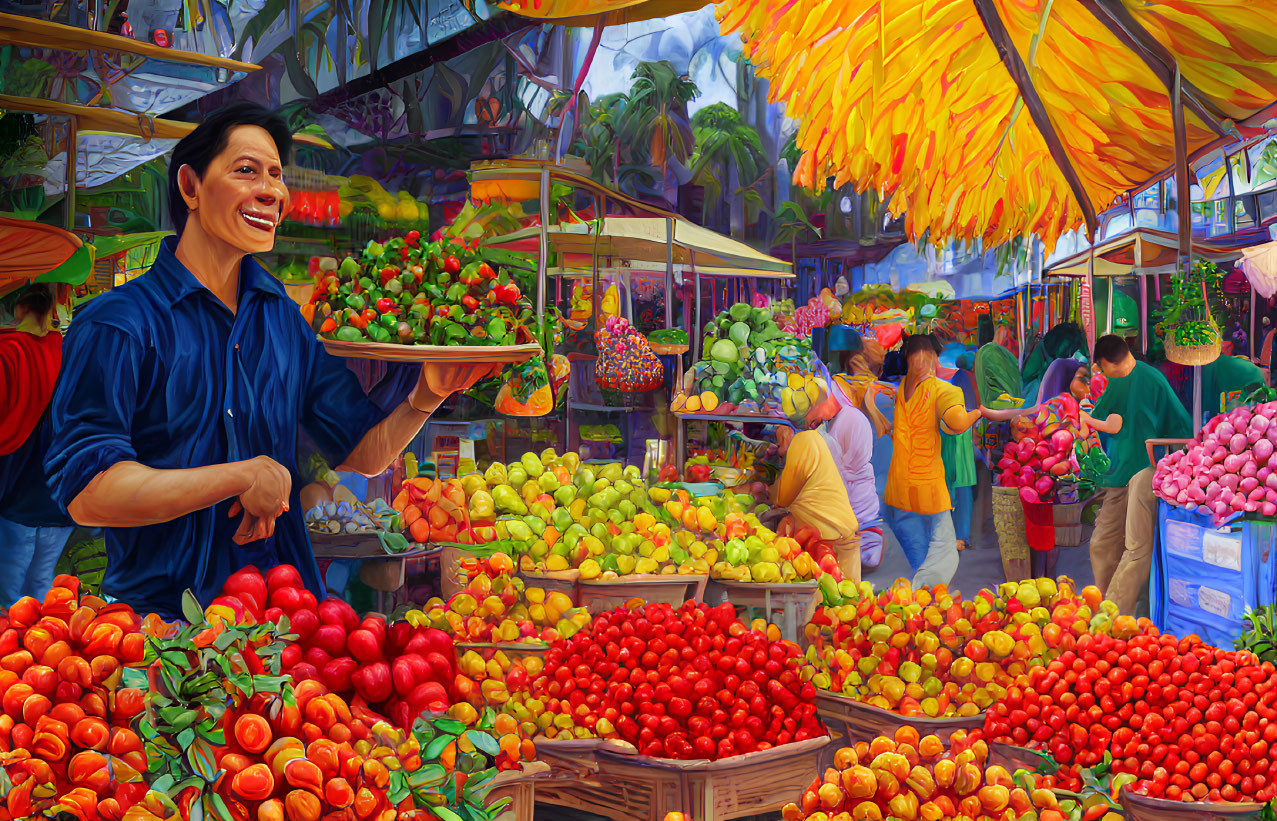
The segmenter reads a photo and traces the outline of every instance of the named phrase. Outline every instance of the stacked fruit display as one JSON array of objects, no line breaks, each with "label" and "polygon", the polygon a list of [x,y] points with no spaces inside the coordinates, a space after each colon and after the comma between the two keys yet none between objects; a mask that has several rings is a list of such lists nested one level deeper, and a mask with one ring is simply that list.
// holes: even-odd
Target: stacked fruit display
[{"label": "stacked fruit display", "polygon": [[[251,565],[232,575],[208,610],[209,617],[229,617],[230,623],[278,622],[284,616],[296,641],[285,645],[281,652],[282,670],[296,683],[312,680],[322,682],[329,691],[353,704],[358,699],[407,730],[422,711],[442,711],[451,703],[450,692],[455,675],[455,653],[452,637],[437,629],[400,622],[390,625],[383,619],[372,615],[361,620],[347,602],[332,596],[318,602],[304,586],[295,567],[280,564],[264,576]],[[270,605],[264,612],[256,602],[266,600]]]},{"label": "stacked fruit display", "polygon": [[799,362],[809,365],[805,370],[810,371],[811,348],[809,339],[798,339],[780,330],[768,308],[754,308],[745,303],[738,303],[717,316],[707,324],[701,350],[703,358],[683,376],[681,393],[675,398],[672,410],[692,413],[711,410],[721,413],[735,412],[759,414],[780,408],[781,389],[790,387],[789,376],[778,368],[780,362]]},{"label": "stacked fruit display", "polygon": [[[454,686],[458,700],[453,709],[464,703],[476,708],[489,707],[504,711],[514,694],[526,694],[532,680],[539,675],[544,665],[543,657],[535,654],[512,658],[499,646],[487,658],[476,649],[467,649],[458,661],[458,675]],[[536,734],[536,727],[527,726],[519,728],[524,737],[530,737]],[[518,716],[517,711],[510,709],[509,714]]]},{"label": "stacked fruit display", "polygon": [[572,636],[590,620],[588,609],[573,606],[570,596],[558,591],[549,592],[537,586],[526,587],[523,580],[510,574],[513,568],[509,558],[503,554],[464,563],[469,577],[466,587],[445,600],[433,598],[422,608],[410,610],[405,617],[409,623],[420,629],[429,627],[444,632],[461,642],[500,643],[516,643],[551,642]]},{"label": "stacked fruit display", "polygon": [[1277,742],[1277,672],[1272,662],[1259,662],[1251,653],[1212,648],[1193,636],[1180,639],[1151,631],[1125,639],[1102,635],[1079,637],[1074,648],[1046,665],[1031,669],[1024,684],[1010,687],[1005,698],[988,713],[985,725],[986,737],[1045,749],[1057,762],[1089,768],[1110,758],[1115,783],[1152,796],[1185,801],[1267,801],[1277,795],[1277,757],[1270,747]]},{"label": "stacked fruit display", "polygon": [[653,390],[661,385],[664,377],[664,370],[660,360],[651,349],[648,340],[623,317],[609,316],[604,325],[595,335],[598,356],[595,366],[595,378],[598,385],[606,390],[629,392],[641,392]]},{"label": "stacked fruit display", "polygon": [[999,486],[1018,488],[1022,500],[1032,503],[1069,502],[1076,498],[1059,498],[1060,481],[1079,475],[1079,466],[1074,444],[1082,437],[1078,403],[1071,395],[1065,394],[1049,400],[1030,425],[1016,427],[1012,442],[1007,443],[1004,453],[997,465],[1000,471],[998,482]]},{"label": "stacked fruit display", "polygon": [[689,601],[676,609],[665,603],[617,609],[601,615],[574,638],[552,644],[544,668],[522,706],[549,738],[615,737],[633,744],[641,755],[680,759],[718,759],[826,735],[816,716],[815,689],[801,679],[799,650],[791,643],[771,640],[763,631],[751,630],[739,621],[730,603],[711,608]]},{"label": "stacked fruit display", "polygon": [[1008,687],[1033,664],[1050,660],[1090,632],[1130,636],[1142,628],[1131,618],[1117,616],[1116,608],[1090,586],[1077,595],[1067,577],[1003,584],[997,594],[985,589],[967,602],[940,585],[913,590],[906,580],[900,580],[889,590],[875,595],[870,584],[841,582],[834,595],[828,577],[821,578],[824,601],[807,627],[809,676],[817,687],[908,716],[974,716],[1005,696]]},{"label": "stacked fruit display", "polygon": [[903,727],[891,738],[883,736],[836,751],[832,766],[803,793],[799,802],[786,805],[782,811],[783,821],[825,821],[830,818],[897,819],[993,821],[1036,819],[1043,821],[1079,821],[1103,818],[1108,808],[1100,795],[1089,801],[1059,798],[1049,789],[1033,789],[1025,772],[1014,775],[1000,765],[988,765],[988,749],[983,741],[972,741],[959,731],[949,740],[949,748],[935,735],[921,737],[912,727]]},{"label": "stacked fruit display", "polygon": [[1244,406],[1212,418],[1185,449],[1168,454],[1156,466],[1153,483],[1155,493],[1169,504],[1191,510],[1201,508],[1217,524],[1239,513],[1258,513],[1265,516],[1277,515],[1277,459],[1273,459],[1277,441],[1277,425],[1270,421],[1277,417],[1277,402],[1266,402],[1255,406]]},{"label": "stacked fruit display", "polygon": [[344,259],[335,271],[319,279],[309,304],[302,311],[315,331],[325,338],[353,342],[444,345],[498,345],[519,344],[534,341],[528,325],[533,319],[533,308],[506,271],[496,272],[472,246],[452,241],[423,243],[418,231],[410,231],[405,237],[392,239],[383,244],[371,240],[358,257]]},{"label": "stacked fruit display", "polygon": [[472,482],[474,488],[469,494],[462,479],[436,480],[419,476],[405,479],[391,506],[402,516],[402,522],[413,541],[420,544],[437,543],[485,544],[496,539],[494,502],[480,478],[478,483]]},{"label": "stacked fruit display", "polygon": [[124,668],[143,664],[146,649],[141,620],[126,604],[111,604],[80,592],[78,578],[58,575],[43,602],[26,596],[13,604],[0,622],[0,705],[0,766],[7,777],[0,815],[13,819],[33,817],[60,808],[74,815],[120,819],[148,794],[142,779],[149,761],[132,723],[145,709],[146,690],[124,684]]}]

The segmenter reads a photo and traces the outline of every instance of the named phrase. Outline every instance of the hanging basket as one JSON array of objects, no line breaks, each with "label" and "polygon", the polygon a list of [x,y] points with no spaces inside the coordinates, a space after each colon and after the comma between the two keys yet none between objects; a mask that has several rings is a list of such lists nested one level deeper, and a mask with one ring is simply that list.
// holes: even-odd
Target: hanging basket
[{"label": "hanging basket", "polygon": [[[1201,305],[1187,309],[1188,316],[1180,317],[1181,321],[1178,325],[1167,327],[1163,339],[1164,352],[1167,359],[1173,363],[1185,366],[1199,366],[1208,364],[1218,359],[1222,352],[1222,340],[1220,330],[1208,308],[1209,302],[1205,282],[1201,282]],[[1189,324],[1206,325],[1206,328],[1198,328],[1196,336],[1201,337],[1190,344],[1185,344],[1177,341],[1177,332]]]}]

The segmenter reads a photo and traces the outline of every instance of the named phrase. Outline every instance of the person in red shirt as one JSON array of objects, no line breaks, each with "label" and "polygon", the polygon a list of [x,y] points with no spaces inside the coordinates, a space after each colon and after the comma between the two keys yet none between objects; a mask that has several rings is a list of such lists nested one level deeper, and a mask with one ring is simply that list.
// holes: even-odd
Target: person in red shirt
[{"label": "person in red shirt", "polygon": [[55,566],[73,529],[73,523],[51,498],[42,464],[50,434],[48,409],[62,361],[62,334],[53,327],[57,309],[53,287],[37,283],[26,287],[19,295],[13,309],[16,327],[0,330],[0,410],[0,545],[4,546],[3,560],[0,564],[0,603],[7,605],[24,596],[44,597],[53,582]]}]

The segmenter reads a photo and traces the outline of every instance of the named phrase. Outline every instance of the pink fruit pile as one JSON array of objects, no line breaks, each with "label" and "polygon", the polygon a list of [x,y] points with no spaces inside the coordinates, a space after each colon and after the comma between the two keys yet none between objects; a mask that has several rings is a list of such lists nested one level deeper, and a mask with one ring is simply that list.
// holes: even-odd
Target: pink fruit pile
[{"label": "pink fruit pile", "polygon": [[1075,451],[1075,441],[1079,432],[1079,417],[1077,401],[1068,395],[1063,395],[1048,402],[1033,423],[1014,428],[1017,438],[1007,444],[997,466],[999,470],[998,483],[1001,487],[1019,488],[1020,499],[1032,503],[1054,502],[1059,479],[1078,474],[1078,464]]},{"label": "pink fruit pile", "polygon": [[1155,494],[1172,505],[1192,510],[1202,508],[1217,524],[1236,513],[1259,513],[1266,516],[1277,515],[1277,459],[1273,458],[1277,445],[1277,425],[1272,421],[1277,414],[1277,401],[1252,406],[1244,406],[1211,419],[1185,449],[1166,455],[1156,466],[1153,481]]},{"label": "pink fruit pile", "polygon": [[[297,683],[313,679],[352,704],[360,702],[408,730],[414,719],[424,711],[444,711],[452,704],[451,689],[456,676],[453,638],[438,629],[412,626],[404,620],[390,624],[377,615],[360,619],[350,604],[331,595],[320,602],[304,586],[295,567],[281,564],[263,575],[251,565],[232,575],[224,585],[222,595],[213,603],[240,609],[246,619],[275,622],[285,615],[297,640],[282,651],[282,670]],[[263,611],[258,602],[268,603]]]}]

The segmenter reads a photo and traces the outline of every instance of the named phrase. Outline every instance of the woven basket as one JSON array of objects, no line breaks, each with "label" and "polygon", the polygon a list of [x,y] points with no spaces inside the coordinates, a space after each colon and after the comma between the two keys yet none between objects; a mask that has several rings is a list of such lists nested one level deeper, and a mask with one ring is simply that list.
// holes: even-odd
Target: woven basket
[{"label": "woven basket", "polygon": [[1264,804],[1245,802],[1186,802],[1154,798],[1137,794],[1124,787],[1119,795],[1124,818],[1130,821],[1258,821],[1263,817]]},{"label": "woven basket", "polygon": [[1180,345],[1174,341],[1174,328],[1168,328],[1163,340],[1164,352],[1167,359],[1173,363],[1185,366],[1200,366],[1208,364],[1218,359],[1222,352],[1222,345],[1220,331],[1213,318],[1209,316],[1209,323],[1213,332],[1213,342],[1205,345]]},{"label": "woven basket", "polygon": [[1018,581],[1029,578],[1030,570],[1029,556],[1030,548],[1026,537],[1024,512],[1017,488],[996,487],[992,488],[992,507],[995,527],[1005,575],[1007,581]]},{"label": "woven basket", "polygon": [[1055,541],[1057,547],[1075,547],[1081,545],[1083,540],[1082,516],[1084,509],[1091,499],[1085,499],[1075,503],[1063,504],[1055,504],[1053,507],[1055,531]]}]

